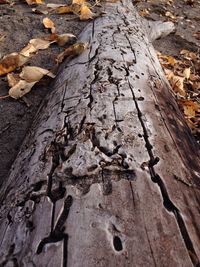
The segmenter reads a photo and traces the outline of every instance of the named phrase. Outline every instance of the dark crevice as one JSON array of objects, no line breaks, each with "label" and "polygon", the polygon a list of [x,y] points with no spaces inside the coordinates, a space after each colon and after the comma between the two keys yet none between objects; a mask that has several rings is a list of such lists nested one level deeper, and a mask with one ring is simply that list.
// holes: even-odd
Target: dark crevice
[{"label": "dark crevice", "polygon": [[66,267],[67,265],[67,259],[68,255],[67,251],[68,241],[68,234],[64,232],[66,230],[65,229],[64,225],[67,219],[70,209],[71,206],[73,202],[73,199],[71,195],[68,195],[64,202],[63,210],[62,211],[53,229],[50,233],[48,237],[43,238],[38,245],[36,253],[38,254],[42,253],[43,249],[46,244],[55,243],[62,241],[63,241],[63,254],[62,267]]},{"label": "dark crevice", "polygon": [[168,211],[173,213],[179,227],[180,232],[184,241],[186,247],[188,251],[188,254],[192,262],[195,267],[199,267],[200,265],[199,259],[195,251],[193,244],[186,227],[185,223],[181,214],[179,210],[174,204],[171,200],[168,193],[165,185],[159,174],[157,174],[154,168],[154,166],[158,163],[159,159],[155,157],[152,150],[153,148],[149,140],[148,132],[143,120],[143,115],[139,107],[132,87],[128,78],[129,89],[130,88],[138,115],[138,118],[142,127],[143,131],[143,136],[145,143],[146,148],[150,158],[148,166],[152,182],[156,183],[159,187],[162,195],[163,200],[163,204],[164,206]]},{"label": "dark crevice", "polygon": [[121,237],[115,236],[113,238],[113,245],[116,251],[118,251],[118,252],[123,250],[123,247],[122,242],[120,238]]},{"label": "dark crevice", "polygon": [[134,56],[133,62],[136,64],[137,62],[136,56],[134,48],[133,48],[131,43],[126,33],[125,36],[130,46],[130,48]]}]

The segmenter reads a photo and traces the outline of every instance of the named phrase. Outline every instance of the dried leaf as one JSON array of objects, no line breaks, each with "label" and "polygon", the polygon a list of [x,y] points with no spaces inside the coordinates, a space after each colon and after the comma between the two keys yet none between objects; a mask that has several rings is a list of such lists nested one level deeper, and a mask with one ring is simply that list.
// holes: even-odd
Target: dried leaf
[{"label": "dried leaf", "polygon": [[55,9],[61,7],[66,5],[64,4],[58,4],[52,3],[48,3],[46,6],[49,8]]},{"label": "dried leaf", "polygon": [[70,46],[63,51],[65,52],[60,53],[57,57],[57,63],[61,63],[65,57],[70,56],[77,56],[79,55],[87,48],[88,44],[84,43],[77,43],[75,44]]},{"label": "dried leaf", "polygon": [[26,57],[30,57],[33,52],[34,54],[37,50],[33,44],[30,43],[20,51],[20,54]]},{"label": "dried leaf", "polygon": [[68,6],[62,6],[57,8],[56,11],[58,14],[68,14],[73,12],[72,7],[71,5],[66,5]]},{"label": "dried leaf", "polygon": [[7,35],[4,35],[0,34],[0,42],[3,42],[6,36]]},{"label": "dried leaf", "polygon": [[36,50],[42,50],[46,49],[50,46],[51,42],[47,40],[43,40],[43,39],[38,38],[36,39],[32,39],[28,42],[34,46]]},{"label": "dried leaf", "polygon": [[6,56],[1,60],[0,61],[0,75],[3,75],[13,71],[14,70],[18,67],[19,67],[25,64],[28,60],[28,58],[24,57],[24,56],[17,53],[13,53]]},{"label": "dried leaf", "polygon": [[76,42],[77,38],[75,35],[66,33],[67,34],[62,34],[57,36],[57,42],[59,46],[63,46],[67,44],[72,44]]},{"label": "dried leaf", "polygon": [[8,74],[7,75],[8,83],[10,87],[12,87],[16,85],[19,81],[20,79],[18,74],[10,73]]},{"label": "dried leaf", "polygon": [[37,14],[42,14],[47,15],[48,13],[47,9],[46,11],[46,6],[41,6],[41,5],[35,8],[32,8],[32,11]]},{"label": "dried leaf", "polygon": [[179,103],[183,107],[184,113],[188,118],[190,118],[195,117],[196,113],[197,112],[199,108],[198,104],[190,100],[180,100]]},{"label": "dried leaf", "polygon": [[55,29],[56,31],[55,27],[54,22],[50,19],[47,17],[43,19],[43,23],[45,27],[45,28],[50,29],[52,33],[55,33]]},{"label": "dried leaf", "polygon": [[19,76],[24,80],[28,82],[37,82],[45,75],[49,76],[50,77],[55,78],[55,74],[54,76],[49,70],[38,67],[32,66],[25,66],[22,70],[22,71]]},{"label": "dried leaf", "polygon": [[14,70],[18,67],[19,57],[18,53],[13,53],[11,54],[10,54],[4,57],[0,62],[0,75],[3,75],[8,73]]},{"label": "dried leaf", "polygon": [[190,77],[190,66],[189,68],[185,68],[183,72],[183,76],[187,79],[191,78]]},{"label": "dried leaf", "polygon": [[36,82],[33,82],[29,83],[24,80],[20,80],[19,82],[12,87],[10,88],[9,92],[9,96],[15,99],[16,99],[20,98],[26,94],[31,91],[32,87],[34,86]]},{"label": "dried leaf", "polygon": [[39,4],[44,4],[44,0],[26,0],[27,4],[30,5],[36,4],[41,5]]},{"label": "dried leaf", "polygon": [[87,20],[92,19],[95,15],[90,9],[87,5],[82,5],[80,11],[80,20]]},{"label": "dried leaf", "polygon": [[72,3],[72,4],[76,4],[81,5],[85,4],[86,1],[84,0],[73,0]]},{"label": "dried leaf", "polygon": [[180,95],[185,96],[186,94],[184,87],[184,84],[183,83],[185,78],[183,77],[178,76],[174,75],[170,80],[170,85],[171,83],[172,88],[176,93],[177,91]]}]

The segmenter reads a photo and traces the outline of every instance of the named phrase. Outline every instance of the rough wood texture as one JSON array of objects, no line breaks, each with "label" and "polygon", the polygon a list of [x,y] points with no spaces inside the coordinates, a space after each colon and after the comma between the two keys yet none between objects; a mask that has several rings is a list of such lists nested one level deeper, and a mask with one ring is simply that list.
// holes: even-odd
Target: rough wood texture
[{"label": "rough wood texture", "polygon": [[1,244],[0,253],[0,266],[74,267],[113,266],[199,266],[200,244],[200,207],[200,174],[198,149],[177,107],[153,49],[143,29],[143,24],[129,0],[116,3],[104,4],[107,15],[90,23],[81,35],[81,40],[89,43],[89,47],[82,55],[67,62],[60,72],[50,95],[39,112],[16,160],[2,192],[0,235]]}]

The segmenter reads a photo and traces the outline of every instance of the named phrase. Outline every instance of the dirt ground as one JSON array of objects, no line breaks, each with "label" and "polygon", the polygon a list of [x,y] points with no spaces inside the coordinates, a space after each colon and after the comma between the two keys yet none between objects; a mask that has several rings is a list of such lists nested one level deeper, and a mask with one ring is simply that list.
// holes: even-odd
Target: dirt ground
[{"label": "dirt ground", "polygon": [[[11,98],[0,99],[0,184],[5,181],[13,162],[16,157],[21,145],[41,102],[51,89],[48,79],[38,85],[34,86],[33,90],[21,100],[15,100]],[[199,14],[200,10],[200,1],[182,1],[184,0],[170,2],[164,1],[154,1],[140,1],[135,3],[139,11],[144,10],[148,10],[146,17],[153,20],[161,20],[166,21],[172,19],[165,16],[166,11],[169,11],[176,16],[181,17],[175,22],[176,28],[176,32],[162,39],[156,41],[154,45],[156,49],[163,53],[169,54],[173,56],[178,56],[181,49],[187,49],[193,51],[197,51],[200,47],[200,41],[192,35],[199,30],[200,18]],[[0,35],[6,35],[5,39],[0,44],[0,58],[5,55],[10,53],[19,51],[27,44],[30,39],[47,36],[49,31],[43,27],[42,19],[48,15],[32,13],[33,6],[29,6],[22,1],[15,1],[15,5],[4,4],[0,6]],[[78,35],[85,26],[87,22],[80,21],[72,15],[66,15],[52,14],[47,16],[54,21],[59,34],[66,33],[71,33]],[[30,62],[31,65],[39,66],[43,68],[51,69],[54,67],[56,55],[60,52],[60,47],[52,45],[50,49],[40,51]],[[6,95],[8,91],[8,86],[4,77],[0,77],[0,96]],[[54,0],[53,3],[65,3],[61,0]]]}]

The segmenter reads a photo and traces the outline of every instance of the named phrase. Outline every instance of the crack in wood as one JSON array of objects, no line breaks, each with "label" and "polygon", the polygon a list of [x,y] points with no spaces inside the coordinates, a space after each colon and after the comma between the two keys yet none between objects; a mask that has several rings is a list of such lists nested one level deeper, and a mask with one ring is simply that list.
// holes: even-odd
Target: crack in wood
[{"label": "crack in wood", "polygon": [[173,213],[179,227],[180,232],[184,241],[186,247],[188,251],[188,254],[194,266],[200,266],[200,262],[198,257],[194,249],[194,248],[193,244],[186,227],[185,223],[179,210],[174,204],[171,200],[167,191],[167,189],[161,177],[156,172],[154,168],[154,166],[158,163],[158,159],[154,155],[152,150],[153,148],[149,140],[148,132],[143,120],[143,115],[140,109],[131,84],[130,83],[129,79],[127,78],[128,83],[132,94],[136,109],[138,113],[138,118],[141,124],[143,131],[143,137],[145,141],[147,151],[149,155],[150,160],[148,166],[150,174],[151,180],[159,186],[163,199],[163,204],[164,206],[168,211]]}]

